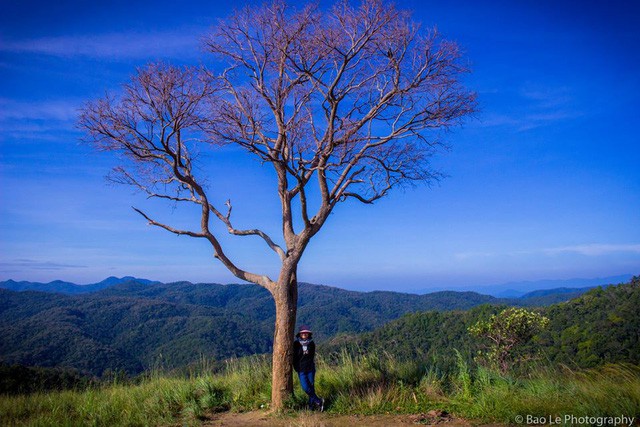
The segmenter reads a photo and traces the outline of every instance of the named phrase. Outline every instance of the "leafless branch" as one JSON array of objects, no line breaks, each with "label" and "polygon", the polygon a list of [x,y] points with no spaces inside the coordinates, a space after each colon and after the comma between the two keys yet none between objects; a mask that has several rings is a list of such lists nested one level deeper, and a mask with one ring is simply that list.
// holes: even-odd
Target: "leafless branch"
[{"label": "leafless branch", "polygon": [[232,208],[230,200],[227,200],[226,204],[228,208],[226,216],[224,215],[218,210],[214,206],[210,205],[209,208],[214,215],[227,226],[229,233],[238,236],[246,236],[255,235],[261,237],[273,251],[277,253],[282,261],[286,256],[284,250],[271,239],[269,235],[261,230],[257,229],[240,230],[233,227],[230,220]]},{"label": "leafless branch", "polygon": [[[468,71],[456,44],[442,38],[436,30],[423,30],[406,13],[381,0],[363,0],[357,7],[344,0],[327,11],[313,5],[297,9],[277,0],[269,5],[242,8],[214,28],[203,44],[223,68],[173,67],[157,63],[139,70],[119,98],[108,96],[86,105],[79,121],[89,140],[103,150],[119,152],[129,164],[120,171],[120,181],[135,186],[153,198],[198,205],[201,210],[201,230],[195,235],[209,239],[218,258],[237,276],[268,284],[270,280],[242,271],[227,258],[208,225],[211,214],[225,225],[229,233],[239,236],[258,235],[286,266],[296,265],[307,245],[339,203],[351,199],[370,205],[398,187],[437,180],[443,175],[431,168],[430,157],[447,147],[441,134],[476,111],[475,95],[464,87],[460,77]],[[230,144],[240,147],[263,163],[271,164],[278,181],[275,190],[281,203],[282,245],[258,228],[237,229],[231,223],[231,205],[224,214],[211,204],[212,195],[194,169],[199,152],[215,146]],[[172,232],[181,231],[154,223]]]},{"label": "leafless branch", "polygon": [[131,208],[142,216],[147,220],[149,225],[157,226],[177,235],[184,235],[192,237],[201,238],[206,238],[206,234],[194,232],[192,231],[180,230],[159,222],[152,219],[139,209],[134,207]]},{"label": "leafless branch", "polygon": [[[237,143],[274,166],[278,175],[285,223],[290,221],[291,199],[300,197],[300,215],[305,230],[318,227],[338,202],[352,198],[368,204],[384,196],[395,187],[412,182],[430,182],[440,175],[431,169],[428,159],[440,148],[445,148],[438,133],[459,123],[475,109],[475,95],[465,89],[459,81],[460,75],[467,71],[461,61],[458,46],[441,38],[436,31],[421,31],[408,15],[378,0],[365,0],[357,8],[343,1],[325,13],[311,6],[295,12],[282,1],[259,8],[245,8],[221,25],[205,42],[206,47],[220,59],[233,65],[233,73],[224,73],[222,88],[234,96],[214,101],[226,109],[211,122],[210,135]],[[310,219],[306,187],[316,173],[321,200],[321,209]],[[285,241],[295,240],[289,224],[284,224]],[[234,116],[232,136],[227,130],[230,116]],[[252,99],[243,94],[248,91],[253,93]]]}]

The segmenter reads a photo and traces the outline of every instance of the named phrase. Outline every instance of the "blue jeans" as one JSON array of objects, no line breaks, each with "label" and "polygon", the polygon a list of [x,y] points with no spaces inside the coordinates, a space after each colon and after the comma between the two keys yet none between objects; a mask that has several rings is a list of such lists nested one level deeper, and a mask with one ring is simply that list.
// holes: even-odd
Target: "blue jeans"
[{"label": "blue jeans", "polygon": [[314,380],[315,374],[315,370],[310,372],[300,372],[298,373],[300,381],[301,387],[309,397],[309,405],[311,408],[315,404],[322,404],[321,400],[315,393]]}]

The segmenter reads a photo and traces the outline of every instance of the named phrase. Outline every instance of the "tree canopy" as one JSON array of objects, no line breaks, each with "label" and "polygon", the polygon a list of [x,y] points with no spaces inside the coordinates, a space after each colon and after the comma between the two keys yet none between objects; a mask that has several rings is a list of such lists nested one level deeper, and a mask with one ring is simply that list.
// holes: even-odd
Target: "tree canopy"
[{"label": "tree canopy", "polygon": [[[460,78],[468,70],[455,43],[442,39],[436,30],[423,30],[405,13],[376,0],[365,0],[358,8],[341,1],[327,11],[312,4],[295,11],[283,2],[243,8],[217,26],[203,43],[214,59],[212,67],[178,67],[166,64],[151,64],[139,70],[118,96],[110,95],[87,104],[79,121],[89,140],[100,148],[121,153],[126,161],[115,170],[114,180],[139,187],[151,197],[199,205],[202,215],[199,231],[177,229],[144,215],[149,222],[175,233],[209,239],[217,257],[236,277],[268,287],[273,279],[241,269],[229,259],[209,226],[211,218],[221,221],[232,235],[259,235],[283,262],[289,253],[299,258],[310,238],[317,233],[337,203],[351,198],[369,204],[389,193],[392,188],[414,182],[436,180],[442,175],[430,167],[429,158],[440,148],[446,147],[439,131],[457,124],[475,110],[475,95],[461,85]],[[232,225],[230,196],[216,194],[196,168],[199,153],[228,144],[239,146],[262,162],[271,163],[278,180],[277,194],[282,204],[282,240],[257,229],[239,230]],[[309,199],[311,193],[320,195],[314,204]],[[218,205],[227,199],[225,208]]]}]

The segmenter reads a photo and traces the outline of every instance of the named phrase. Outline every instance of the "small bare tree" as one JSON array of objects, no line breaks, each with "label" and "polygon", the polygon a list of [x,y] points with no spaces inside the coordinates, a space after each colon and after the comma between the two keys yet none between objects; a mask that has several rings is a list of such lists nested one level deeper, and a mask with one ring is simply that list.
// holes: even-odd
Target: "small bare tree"
[{"label": "small bare tree", "polygon": [[[115,180],[138,187],[152,197],[198,205],[201,215],[199,228],[195,231],[178,229],[158,221],[136,209],[149,223],[174,233],[205,239],[211,244],[215,257],[239,279],[263,286],[274,296],[276,311],[273,352],[272,407],[278,410],[292,391],[292,346],[297,306],[297,266],[311,238],[317,234],[338,203],[352,199],[369,204],[386,195],[396,186],[439,179],[439,174],[430,167],[429,158],[442,146],[441,131],[457,124],[475,109],[475,97],[459,81],[466,70],[456,44],[440,38],[435,30],[423,31],[406,14],[379,0],[365,0],[356,8],[343,1],[327,11],[313,5],[295,11],[283,2],[242,9],[220,23],[203,43],[223,69],[181,68],[156,63],[140,70],[118,98],[109,96],[86,104],[79,122],[90,140],[102,149],[119,152],[128,160],[116,169]],[[282,238],[275,239],[260,229],[236,229],[232,223],[230,201],[223,210],[213,204],[213,196],[195,170],[196,152],[231,143],[273,167],[278,183],[275,190],[281,205]],[[212,221],[220,221],[232,235],[260,237],[282,262],[278,278],[243,269],[227,256],[218,238],[211,230]]]}]

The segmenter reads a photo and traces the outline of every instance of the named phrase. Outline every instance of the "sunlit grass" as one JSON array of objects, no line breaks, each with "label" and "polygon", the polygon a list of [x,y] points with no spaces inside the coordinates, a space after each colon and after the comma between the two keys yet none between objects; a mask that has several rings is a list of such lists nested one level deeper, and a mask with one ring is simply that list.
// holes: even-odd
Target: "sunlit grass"
[{"label": "sunlit grass", "polygon": [[[564,368],[551,370],[542,366],[536,368],[526,377],[511,377],[468,365],[460,356],[456,372],[443,373],[420,361],[400,361],[386,354],[372,354],[355,357],[343,352],[336,362],[329,363],[319,357],[316,384],[318,394],[326,399],[328,413],[344,414],[423,413],[432,409],[442,409],[459,416],[481,420],[513,423],[517,415],[548,416],[563,416],[567,414],[578,416],[632,416],[640,414],[640,368],[632,365],[617,364],[586,371],[574,371]],[[271,370],[268,357],[255,356],[229,360],[221,372],[204,370],[186,377],[173,377],[157,372],[149,374],[137,384],[111,384],[92,389],[0,397],[0,425],[73,426],[83,425],[108,426],[200,425],[212,412],[257,410],[269,408]],[[298,381],[294,379],[296,392],[287,405],[288,416],[305,413],[307,397],[301,390]]]},{"label": "sunlit grass", "polygon": [[550,416],[564,418],[565,415],[599,417],[612,417],[624,415],[630,417],[638,416],[640,412],[640,367],[626,364],[617,364],[584,371],[573,371],[569,369],[552,370],[541,367],[527,378],[513,378],[498,375],[479,368],[472,380],[472,392],[467,397],[459,394],[450,397],[451,410],[465,417],[514,423],[518,415],[523,416],[544,417],[548,420]]}]

